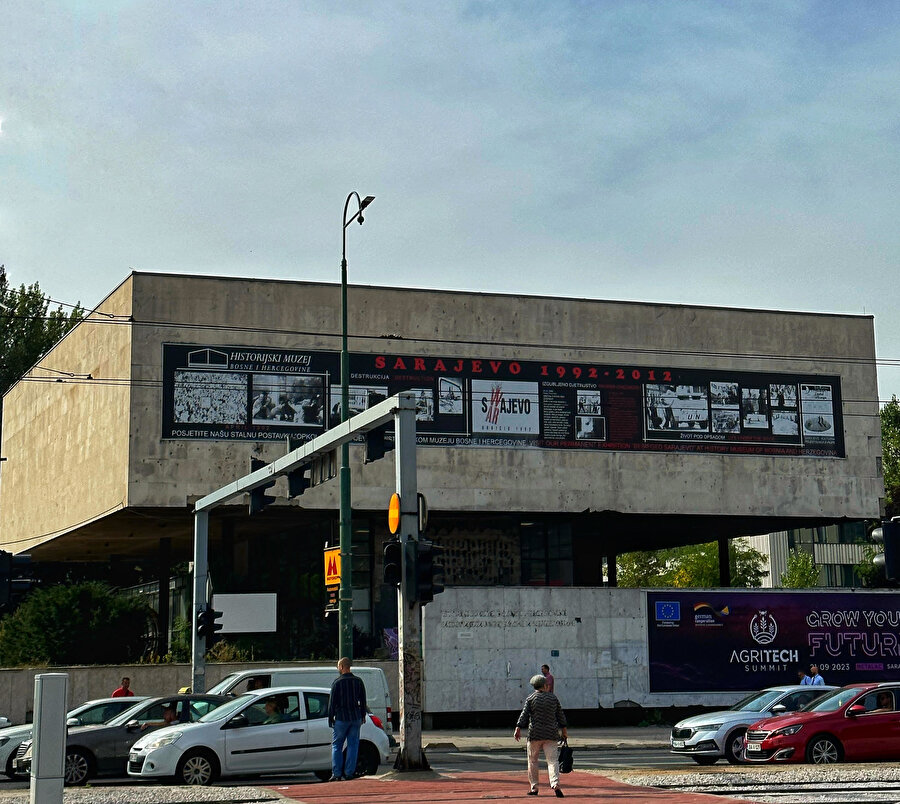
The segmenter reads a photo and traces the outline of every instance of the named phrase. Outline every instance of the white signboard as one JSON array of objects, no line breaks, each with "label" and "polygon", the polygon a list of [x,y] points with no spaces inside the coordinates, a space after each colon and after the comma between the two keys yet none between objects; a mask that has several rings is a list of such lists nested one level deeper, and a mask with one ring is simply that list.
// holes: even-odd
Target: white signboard
[{"label": "white signboard", "polygon": [[250,594],[224,594],[214,595],[212,599],[212,608],[223,613],[221,621],[223,627],[219,633],[263,633],[276,631],[277,593],[252,593]]},{"label": "white signboard", "polygon": [[472,380],[472,429],[474,433],[486,433],[528,435],[539,435],[540,431],[538,383],[500,380]]}]

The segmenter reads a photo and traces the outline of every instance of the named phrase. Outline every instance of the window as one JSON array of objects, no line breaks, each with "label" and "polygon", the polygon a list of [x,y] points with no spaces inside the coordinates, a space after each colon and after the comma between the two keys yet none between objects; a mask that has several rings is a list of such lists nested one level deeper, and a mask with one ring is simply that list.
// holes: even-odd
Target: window
[{"label": "window", "polygon": [[288,693],[269,696],[260,699],[244,710],[243,714],[251,726],[267,726],[301,719],[298,693]]},{"label": "window", "polygon": [[551,523],[538,521],[521,523],[522,584],[527,585],[542,585],[571,586],[573,582],[573,562],[572,531],[570,523]]},{"label": "window", "polygon": [[311,719],[327,717],[329,697],[329,695],[324,693],[306,693],[307,718]]}]

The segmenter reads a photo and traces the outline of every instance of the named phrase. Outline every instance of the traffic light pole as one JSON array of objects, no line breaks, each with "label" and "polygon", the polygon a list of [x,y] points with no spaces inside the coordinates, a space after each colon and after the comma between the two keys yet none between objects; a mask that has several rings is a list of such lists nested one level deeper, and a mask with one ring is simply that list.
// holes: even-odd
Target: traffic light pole
[{"label": "traffic light pole", "polygon": [[208,592],[208,525],[209,515],[207,510],[195,511],[195,523],[193,569],[193,613],[190,620],[192,639],[192,691],[196,693],[206,692],[206,671],[205,658],[206,638],[200,635],[196,626],[199,613],[207,604]]},{"label": "traffic light pole", "polygon": [[404,548],[401,553],[402,572],[398,595],[398,630],[400,721],[399,751],[394,768],[404,770],[424,770],[429,768],[422,746],[422,689],[421,606],[410,593],[408,579],[415,579],[415,568],[407,564],[416,551],[405,549],[410,541],[415,549],[418,538],[418,499],[416,453],[415,408],[399,411],[395,419],[395,468],[396,490],[400,498],[400,524],[398,534]]}]

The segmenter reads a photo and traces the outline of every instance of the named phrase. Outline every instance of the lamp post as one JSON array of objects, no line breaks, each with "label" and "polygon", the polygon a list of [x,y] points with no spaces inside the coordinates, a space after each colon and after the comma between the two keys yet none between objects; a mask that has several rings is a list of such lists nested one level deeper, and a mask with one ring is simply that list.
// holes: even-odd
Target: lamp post
[{"label": "lamp post", "polygon": [[[339,597],[339,656],[353,659],[352,627],[352,546],[350,469],[349,464],[349,442],[341,445],[339,542],[341,562],[341,575]],[[364,221],[362,211],[374,200],[374,196],[367,196],[361,200],[357,191],[351,191],[345,202],[342,221],[341,301],[342,342],[341,349],[341,423],[349,419],[349,376],[347,282],[346,235],[348,226],[355,220],[361,225]],[[354,197],[359,209],[348,218],[348,209]]]}]

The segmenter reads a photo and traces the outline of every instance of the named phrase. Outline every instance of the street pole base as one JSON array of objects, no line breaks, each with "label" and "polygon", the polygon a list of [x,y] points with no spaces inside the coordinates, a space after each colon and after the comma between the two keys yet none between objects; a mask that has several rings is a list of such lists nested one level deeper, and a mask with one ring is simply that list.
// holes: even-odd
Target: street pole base
[{"label": "street pole base", "polygon": [[393,768],[399,771],[417,771],[430,770],[430,766],[425,755],[424,751],[420,751],[420,761],[416,762],[413,761],[408,750],[401,747],[397,755]]}]

